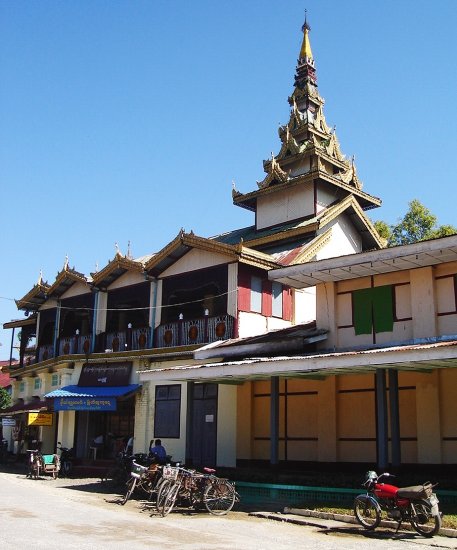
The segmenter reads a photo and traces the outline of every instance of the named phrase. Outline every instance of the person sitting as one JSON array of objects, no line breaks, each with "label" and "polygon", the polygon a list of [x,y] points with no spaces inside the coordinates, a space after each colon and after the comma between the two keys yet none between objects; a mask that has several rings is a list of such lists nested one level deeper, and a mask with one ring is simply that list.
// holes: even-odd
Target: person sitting
[{"label": "person sitting", "polygon": [[155,442],[151,439],[149,451],[150,455],[151,455],[156,458],[158,462],[164,464],[166,461],[167,454],[165,449],[162,445],[160,439],[156,439]]}]

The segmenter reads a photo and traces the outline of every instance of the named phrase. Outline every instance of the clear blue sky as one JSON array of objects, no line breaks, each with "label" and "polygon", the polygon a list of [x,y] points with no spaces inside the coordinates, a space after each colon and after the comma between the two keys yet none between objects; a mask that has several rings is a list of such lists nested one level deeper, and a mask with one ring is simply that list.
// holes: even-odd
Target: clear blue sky
[{"label": "clear blue sky", "polygon": [[[92,0],[40,1],[0,0],[0,151],[1,215],[0,324],[22,316],[11,299],[22,297],[35,283],[42,268],[45,280],[52,284],[68,253],[71,266],[87,274],[114,257],[116,241],[124,254],[129,240],[134,257],[157,251],[175,237],[181,227],[204,237],[254,223],[252,214],[231,204],[231,180],[243,192],[252,191],[263,177],[262,160],[279,151],[278,124],[288,122],[288,96],[293,90],[293,78],[301,41],[305,7],[308,13],[320,93],[326,99],[325,112],[328,124],[336,127],[343,154],[356,156],[358,174],[367,192],[383,199],[383,206],[368,215],[393,223],[405,213],[412,198],[420,199],[438,218],[439,223],[457,225],[455,206],[456,170],[451,162],[456,154],[457,88],[456,42],[457,0],[384,0],[305,0],[195,0],[191,2],[167,0]],[[0,359],[8,358],[11,331],[0,331]]]}]

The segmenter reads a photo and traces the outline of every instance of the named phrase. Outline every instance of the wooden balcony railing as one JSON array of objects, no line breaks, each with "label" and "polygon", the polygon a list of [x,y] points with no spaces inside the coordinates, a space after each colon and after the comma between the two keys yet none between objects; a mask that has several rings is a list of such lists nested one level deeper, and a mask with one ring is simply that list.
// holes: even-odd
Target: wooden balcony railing
[{"label": "wooden balcony railing", "polygon": [[158,327],[156,331],[155,347],[173,347],[189,345],[209,343],[218,340],[225,340],[233,337],[234,325],[234,318],[228,315],[221,315],[212,317],[206,316],[202,318],[187,320],[179,320],[175,322],[166,323]]}]

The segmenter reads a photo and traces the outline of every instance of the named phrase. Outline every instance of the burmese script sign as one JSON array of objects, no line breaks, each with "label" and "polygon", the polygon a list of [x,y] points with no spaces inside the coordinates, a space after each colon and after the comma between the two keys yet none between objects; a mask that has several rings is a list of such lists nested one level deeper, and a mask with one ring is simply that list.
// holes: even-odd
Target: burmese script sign
[{"label": "burmese script sign", "polygon": [[125,386],[129,384],[132,367],[132,362],[120,362],[118,363],[101,363],[87,364],[83,366],[79,379],[78,386],[83,387],[102,387]]},{"label": "burmese script sign", "polygon": [[80,410],[103,411],[115,411],[117,407],[116,398],[112,397],[60,397],[54,399],[54,410],[60,411],[69,410]]},{"label": "burmese script sign", "polygon": [[53,426],[53,413],[30,412],[28,414],[28,425],[39,426]]}]

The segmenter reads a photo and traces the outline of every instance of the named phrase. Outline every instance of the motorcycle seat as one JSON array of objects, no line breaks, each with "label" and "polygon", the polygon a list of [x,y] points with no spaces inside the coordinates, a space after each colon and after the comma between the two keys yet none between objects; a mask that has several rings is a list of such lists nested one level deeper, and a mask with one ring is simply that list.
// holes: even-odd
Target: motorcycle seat
[{"label": "motorcycle seat", "polygon": [[427,482],[426,484],[414,486],[399,488],[397,492],[397,498],[416,499],[422,499],[430,497],[432,493],[432,487],[431,483]]}]

